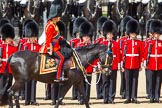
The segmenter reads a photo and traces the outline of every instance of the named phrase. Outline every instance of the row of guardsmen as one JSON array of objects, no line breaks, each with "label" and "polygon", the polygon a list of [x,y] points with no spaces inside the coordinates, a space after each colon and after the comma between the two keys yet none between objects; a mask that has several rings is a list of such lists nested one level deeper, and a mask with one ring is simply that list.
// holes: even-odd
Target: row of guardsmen
[{"label": "row of guardsmen", "polygon": [[[73,30],[73,34],[76,38],[70,40],[70,45],[74,48],[88,45],[97,43],[102,44],[107,46],[111,45],[112,50],[108,50],[106,54],[110,54],[112,52],[113,56],[112,69],[110,73],[104,72],[100,79],[98,73],[97,77],[97,81],[99,77],[99,82],[97,85],[97,99],[103,99],[104,104],[110,103],[112,104],[116,103],[114,101],[116,93],[116,89],[117,71],[120,70],[121,74],[122,85],[121,94],[122,98],[127,98],[124,102],[125,104],[130,103],[140,103],[137,99],[138,78],[139,72],[142,68],[143,65],[146,69],[147,93],[151,103],[160,103],[159,97],[160,99],[161,80],[162,60],[162,42],[159,38],[162,32],[162,24],[160,20],[151,19],[147,21],[146,28],[147,34],[147,38],[144,42],[137,39],[137,35],[139,34],[140,30],[139,24],[136,20],[129,16],[124,17],[121,22],[120,27],[120,31],[123,36],[116,41],[117,31],[116,25],[114,21],[102,16],[98,19],[97,24],[97,30],[99,37],[92,42],[94,31],[93,25],[87,19],[83,17],[79,17],[74,21]],[[32,19],[26,20],[23,24],[23,32],[24,38],[20,39],[18,46],[14,46],[13,40],[15,35],[13,26],[8,19],[2,18],[0,21],[0,27],[2,39],[0,45],[0,55],[1,59],[0,76],[0,89],[2,89],[4,69],[7,60],[10,55],[17,51],[24,50],[29,50],[33,51],[38,52],[41,46],[37,42],[39,31],[37,23]],[[39,105],[36,101],[36,80],[31,80],[26,82],[24,86],[24,91],[25,105]],[[61,85],[55,85],[47,85],[47,95],[45,99],[52,98],[52,106],[56,103],[58,92],[58,87]],[[91,82],[92,78],[93,67],[98,65],[99,60],[98,59],[93,62],[93,66],[89,65],[86,69],[88,82],[92,83]],[[76,91],[74,85],[73,92],[73,99],[78,98],[80,104],[84,104],[84,101],[78,92]],[[85,91],[89,101],[90,99],[90,94],[91,86],[86,82],[84,82]],[[9,70],[11,79],[10,86],[12,83],[12,72]],[[61,34],[63,27],[60,27],[59,29]],[[60,23],[64,25],[61,21],[56,24]]]},{"label": "row of guardsmen", "polygon": [[[107,17],[101,16],[97,22],[97,26],[98,38],[92,42],[93,34],[93,25],[84,17],[79,17],[75,19],[73,26],[73,36],[74,38],[70,40],[70,44],[73,48],[99,43],[108,46],[112,43],[112,51],[108,50],[106,54],[110,54],[111,51],[113,55],[112,69],[110,73],[106,72],[102,74],[101,79],[99,74],[97,74],[96,81],[100,80],[96,86],[97,99],[103,99],[103,103],[106,104],[111,103],[109,104],[114,104],[114,101],[116,93],[116,89],[117,71],[119,70],[121,74],[121,81],[120,94],[122,99],[126,99],[123,104],[134,103],[138,104],[141,103],[137,100],[138,86],[138,81],[139,71],[141,71],[143,66],[145,67],[146,77],[146,89],[147,97],[150,103],[161,103],[160,99],[161,79],[162,76],[160,70],[161,72],[162,47],[162,42],[159,38],[162,33],[162,21],[155,19],[151,19],[147,21],[145,29],[146,29],[146,33],[147,39],[143,41],[137,39],[137,35],[139,35],[140,31],[140,27],[138,21],[131,17],[132,16],[127,16],[123,18],[120,24],[120,28],[121,36],[117,41],[116,39],[117,33],[117,29],[116,25],[113,20],[108,19]],[[91,83],[92,77],[93,68],[98,65],[99,60],[92,61],[94,66],[90,65],[86,68],[88,82]],[[72,90],[72,99],[78,99],[80,104],[84,104],[84,100],[80,96],[79,92],[77,90],[74,86]],[[91,86],[85,80],[84,82],[85,92],[90,101],[90,96]],[[46,92],[47,94],[45,99],[50,99],[54,92],[50,92],[51,89],[49,84]],[[57,99],[52,100],[52,104],[56,104],[55,103]]]}]

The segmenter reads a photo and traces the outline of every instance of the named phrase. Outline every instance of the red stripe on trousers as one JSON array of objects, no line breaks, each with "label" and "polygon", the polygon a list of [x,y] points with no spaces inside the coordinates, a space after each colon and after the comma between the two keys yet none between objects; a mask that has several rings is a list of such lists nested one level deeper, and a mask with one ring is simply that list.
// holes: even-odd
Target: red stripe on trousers
[{"label": "red stripe on trousers", "polygon": [[58,51],[54,52],[60,57],[60,61],[58,65],[57,74],[57,79],[60,79],[61,75],[62,68],[64,60],[64,56]]}]

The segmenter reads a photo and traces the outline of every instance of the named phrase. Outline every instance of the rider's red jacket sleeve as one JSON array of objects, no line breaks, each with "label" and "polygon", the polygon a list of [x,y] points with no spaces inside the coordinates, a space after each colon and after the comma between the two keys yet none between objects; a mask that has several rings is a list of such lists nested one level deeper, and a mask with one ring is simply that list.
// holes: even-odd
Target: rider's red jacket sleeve
[{"label": "rider's red jacket sleeve", "polygon": [[50,43],[51,43],[53,38],[56,38],[57,34],[58,36],[59,30],[56,24],[51,21],[48,21],[48,22],[45,29],[46,39],[45,43],[46,47],[50,47]]}]

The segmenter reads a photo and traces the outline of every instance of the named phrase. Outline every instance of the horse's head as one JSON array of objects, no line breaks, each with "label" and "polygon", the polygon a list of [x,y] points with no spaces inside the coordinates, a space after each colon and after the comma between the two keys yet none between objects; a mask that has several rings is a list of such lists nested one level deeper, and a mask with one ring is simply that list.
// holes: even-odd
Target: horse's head
[{"label": "horse's head", "polygon": [[117,12],[120,16],[122,18],[127,15],[129,7],[129,1],[127,0],[117,0],[117,5],[116,9],[117,7]]}]

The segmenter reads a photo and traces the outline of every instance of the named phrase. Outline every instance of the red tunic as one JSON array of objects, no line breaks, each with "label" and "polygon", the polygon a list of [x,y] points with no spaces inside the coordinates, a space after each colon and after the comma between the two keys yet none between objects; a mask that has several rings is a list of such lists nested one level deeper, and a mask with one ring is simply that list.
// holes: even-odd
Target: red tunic
[{"label": "red tunic", "polygon": [[[4,43],[0,46],[1,49],[2,47],[2,64],[0,68],[0,73],[4,73],[6,65],[7,60],[10,56],[11,55],[17,51],[17,47],[12,44],[8,44]],[[9,73],[12,74],[12,72],[9,65]]]},{"label": "red tunic", "polygon": [[28,50],[36,52],[40,52],[39,51],[41,47],[41,44],[40,46],[36,40],[34,43],[30,43],[30,41],[27,41],[27,42],[23,44],[22,50],[25,50],[26,47],[27,49]]},{"label": "red tunic", "polygon": [[18,45],[18,50],[20,50],[22,48],[23,44],[27,42],[28,39],[27,38],[23,38],[19,40]]},{"label": "red tunic", "polygon": [[148,62],[147,69],[152,70],[162,70],[162,41],[160,40],[152,40],[146,45],[145,50],[146,52],[144,57],[145,61],[147,59],[148,51],[149,44],[152,44],[152,47],[149,60]]},{"label": "red tunic", "polygon": [[123,60],[122,55],[123,51],[122,53],[123,50],[121,49],[124,48],[124,44],[126,41],[126,40],[130,39],[125,36],[124,36],[122,37],[119,39],[118,39],[117,43],[120,50],[120,63],[124,61],[121,60]]},{"label": "red tunic", "polygon": [[[79,38],[75,38],[70,40],[70,44],[71,46],[75,48],[78,47],[78,42],[79,44],[81,40]],[[72,45],[73,43],[73,46]]]},{"label": "red tunic", "polygon": [[[113,57],[112,66],[112,70],[117,70],[119,66],[120,60],[120,51],[118,45],[118,43],[114,41],[112,41],[112,49]],[[109,45],[109,41],[106,41],[106,40],[101,43],[107,46]]]},{"label": "red tunic", "polygon": [[[142,42],[139,40],[135,40],[129,39],[124,43],[124,47],[126,46],[127,47],[125,61],[125,67],[123,68],[128,69],[139,69],[141,65],[142,61],[143,53],[143,49]],[[124,48],[121,49],[123,50],[122,53],[122,58],[124,58]]]},{"label": "red tunic", "polygon": [[[59,30],[57,25],[50,20],[47,22],[47,24],[45,28],[45,32],[46,38],[45,42],[40,51],[42,53],[48,53],[48,51],[49,53],[48,48],[49,50],[52,44],[52,39],[56,39],[56,38],[60,40],[62,40],[62,38],[63,37],[59,36]],[[59,42],[55,42],[54,47],[53,45],[52,51],[56,51],[60,50],[60,47]]]}]

